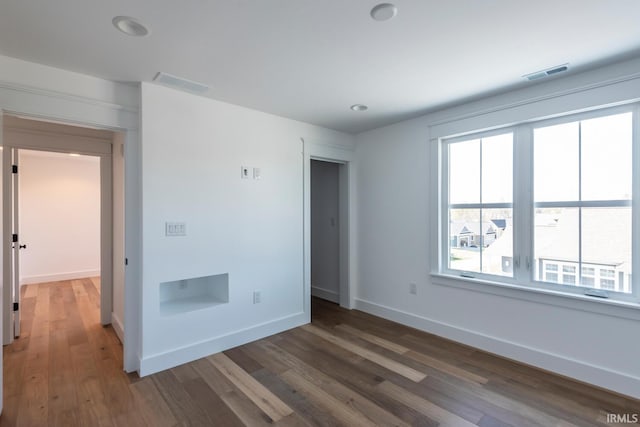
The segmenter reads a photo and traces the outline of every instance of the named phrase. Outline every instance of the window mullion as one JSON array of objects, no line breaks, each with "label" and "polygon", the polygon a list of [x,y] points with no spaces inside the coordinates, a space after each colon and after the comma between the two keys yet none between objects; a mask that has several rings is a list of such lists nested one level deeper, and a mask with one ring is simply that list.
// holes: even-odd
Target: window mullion
[{"label": "window mullion", "polygon": [[533,254],[533,154],[532,128],[526,124],[516,127],[514,134],[514,207],[513,213],[514,259],[519,260],[514,271],[514,279],[520,284],[529,284],[532,278]]},{"label": "window mullion", "polygon": [[[582,194],[582,185],[583,184],[582,173],[583,164],[582,157],[582,120],[578,124],[578,199],[581,203],[583,199]],[[582,231],[583,227],[583,209],[581,205],[578,209],[578,258],[579,284],[583,283],[581,273],[582,269],[583,235]]]},{"label": "window mullion", "polygon": [[441,151],[441,162],[440,167],[442,172],[440,178],[442,181],[443,186],[437,186],[441,191],[440,195],[441,207],[439,217],[439,226],[440,230],[439,241],[447,244],[440,244],[440,249],[439,253],[440,257],[438,263],[440,271],[445,270],[449,270],[450,249],[449,234],[449,188],[450,184],[449,167],[449,144],[442,144],[438,143],[437,145]]},{"label": "window mullion", "polygon": [[632,255],[631,292],[634,296],[636,301],[640,301],[640,214],[640,147],[638,147],[640,140],[640,105],[636,105],[633,110],[632,127],[633,125],[632,136],[632,231]]},{"label": "window mullion", "polygon": [[480,164],[479,169],[480,173],[479,180],[479,189],[480,207],[479,211],[480,237],[479,251],[480,269],[480,273],[484,272],[483,263],[483,256],[484,248],[483,235],[484,237],[483,228],[483,149],[482,151],[483,144],[483,140],[481,137],[479,144],[479,158]]}]

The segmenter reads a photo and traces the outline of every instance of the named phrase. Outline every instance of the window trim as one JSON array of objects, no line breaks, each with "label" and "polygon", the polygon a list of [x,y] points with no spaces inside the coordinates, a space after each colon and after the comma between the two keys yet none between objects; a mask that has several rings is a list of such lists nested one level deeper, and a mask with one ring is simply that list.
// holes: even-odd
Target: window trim
[{"label": "window trim", "polygon": [[[612,107],[607,107],[543,119],[530,120],[501,127],[495,127],[488,131],[468,132],[449,137],[445,136],[433,139],[438,149],[431,152],[438,155],[438,168],[434,173],[437,177],[438,190],[437,241],[433,244],[437,255],[432,276],[440,278],[446,277],[492,285],[515,287],[526,291],[549,292],[553,295],[577,296],[599,302],[617,302],[640,306],[640,214],[640,142],[640,104],[636,102]],[[607,291],[608,298],[599,298],[585,294],[590,288],[581,286],[554,284],[534,280],[534,271],[531,267],[534,251],[533,228],[534,210],[533,187],[533,133],[536,128],[630,112],[632,115],[632,201],[615,201],[622,206],[631,206],[636,215],[632,215],[632,272],[631,293]],[[512,206],[514,222],[513,235],[513,277],[493,275],[476,272],[470,273],[449,269],[449,210],[453,205],[448,205],[448,185],[449,173],[448,144],[473,139],[484,138],[509,132],[513,132],[513,170],[519,172],[514,174]],[[587,202],[591,206],[610,206],[610,201]],[[566,203],[560,202],[564,208]],[[585,202],[579,202],[582,207]]]}]

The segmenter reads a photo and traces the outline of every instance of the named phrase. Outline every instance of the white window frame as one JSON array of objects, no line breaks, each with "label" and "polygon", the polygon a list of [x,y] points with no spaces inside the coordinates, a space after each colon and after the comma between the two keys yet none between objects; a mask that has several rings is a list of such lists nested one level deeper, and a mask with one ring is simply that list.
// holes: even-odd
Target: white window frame
[{"label": "white window frame", "polygon": [[[485,132],[471,134],[442,140],[443,145],[442,152],[442,163],[443,200],[441,204],[441,219],[443,217],[441,234],[445,240],[449,240],[449,209],[456,209],[491,209],[514,209],[514,204],[515,190],[513,190],[511,203],[465,203],[449,205],[448,197],[449,179],[449,154],[448,145],[471,140],[480,139],[484,139],[499,135],[511,133],[513,136],[513,152],[515,152],[515,129],[508,127]],[[452,275],[460,274],[466,277],[479,277],[485,279],[499,277],[511,282],[512,276],[498,276],[485,273],[475,272],[465,272],[458,270],[449,269],[449,246],[450,242],[440,248],[442,252],[441,257],[443,264],[441,268],[441,272]],[[480,173],[482,176],[482,170],[480,164]],[[480,258],[482,261],[482,254]]]},{"label": "white window frame", "polygon": [[[469,132],[449,137],[438,137],[438,189],[439,195],[438,226],[438,251],[436,275],[452,278],[456,277],[491,285],[509,286],[524,290],[550,292],[554,294],[587,296],[596,301],[617,301],[638,304],[640,300],[640,104],[635,103],[620,106],[595,109],[590,111],[564,115],[550,119],[535,120],[508,126],[495,128],[489,131]],[[596,289],[600,274],[594,275],[594,288],[558,283],[549,283],[535,280],[532,265],[534,258],[534,246],[533,141],[533,129],[629,112],[632,112],[632,202],[632,269],[631,293],[606,291],[606,298],[595,298],[592,291]],[[474,272],[467,272],[449,269],[449,218],[448,183],[449,173],[448,144],[468,140],[484,138],[509,132],[513,132],[513,234],[513,277]],[[610,206],[605,202],[577,202],[575,207]],[[560,282],[562,272],[560,267],[557,273]],[[568,207],[562,201],[562,207]],[[576,269],[576,280],[579,273]]]}]

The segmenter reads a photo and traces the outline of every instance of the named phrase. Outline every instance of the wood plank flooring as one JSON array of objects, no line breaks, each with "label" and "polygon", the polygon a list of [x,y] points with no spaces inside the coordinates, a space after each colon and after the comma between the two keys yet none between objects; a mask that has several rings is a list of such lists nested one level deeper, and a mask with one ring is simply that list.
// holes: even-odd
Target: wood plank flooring
[{"label": "wood plank flooring", "polygon": [[640,414],[640,402],[519,364],[357,311],[346,311],[331,303],[313,299],[313,323],[140,379],[122,372],[122,348],[112,328],[99,325],[99,282],[96,278],[24,286],[22,336],[4,350],[4,410],[0,420],[0,426],[374,426],[545,426],[600,426],[607,425],[607,414]]}]

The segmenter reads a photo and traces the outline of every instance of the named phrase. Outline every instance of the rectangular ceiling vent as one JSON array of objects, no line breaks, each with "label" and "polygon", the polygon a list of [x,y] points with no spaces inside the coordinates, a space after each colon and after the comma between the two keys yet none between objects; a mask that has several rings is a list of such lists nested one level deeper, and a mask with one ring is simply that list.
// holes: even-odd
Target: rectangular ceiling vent
[{"label": "rectangular ceiling vent", "polygon": [[560,65],[544,70],[524,75],[523,77],[531,81],[550,76],[567,71],[568,69],[568,63]]},{"label": "rectangular ceiling vent", "polygon": [[166,73],[162,72],[158,72],[154,78],[153,81],[169,87],[185,91],[196,94],[205,94],[209,89],[209,87],[201,83],[185,79]]}]

